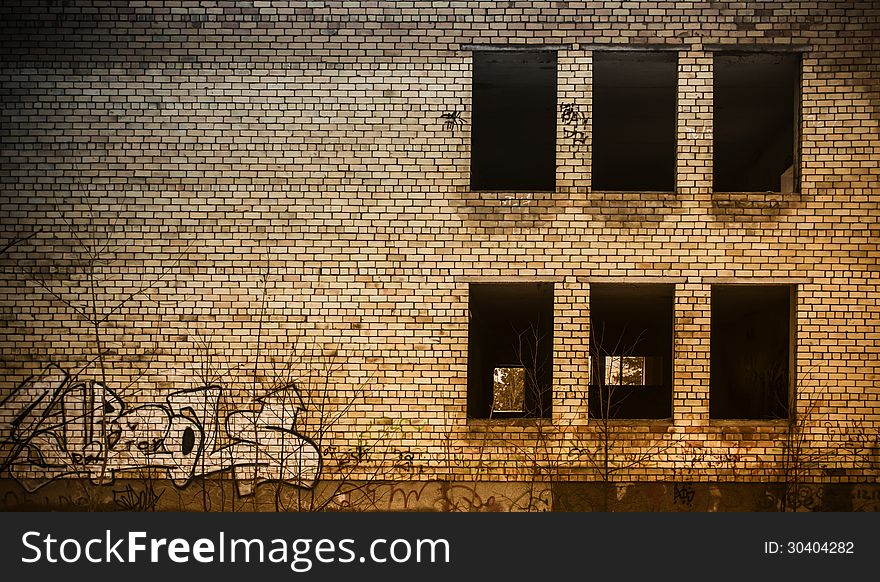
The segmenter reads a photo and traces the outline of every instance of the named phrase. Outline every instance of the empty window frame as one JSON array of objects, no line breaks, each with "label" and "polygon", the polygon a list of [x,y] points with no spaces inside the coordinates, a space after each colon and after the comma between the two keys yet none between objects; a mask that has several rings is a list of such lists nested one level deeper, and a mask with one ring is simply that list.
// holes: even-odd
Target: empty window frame
[{"label": "empty window frame", "polygon": [[590,417],[613,419],[662,419],[671,417],[672,397],[673,319],[674,286],[658,284],[592,284],[590,290],[591,352],[591,382],[589,398]]},{"label": "empty window frame", "polygon": [[794,287],[785,285],[713,285],[711,295],[711,322],[710,417],[714,419],[772,419],[788,417],[790,406],[790,381],[792,364],[793,304]]},{"label": "empty window frame", "polygon": [[494,50],[473,52],[471,163],[471,189],[476,190],[536,191],[553,191],[555,187],[556,94],[557,60],[555,50]]},{"label": "empty window frame", "polygon": [[714,58],[714,170],[713,187],[716,192],[792,192],[798,189],[798,173],[797,169],[800,84],[800,55],[793,53],[717,53]]},{"label": "empty window frame", "polygon": [[673,191],[675,187],[677,66],[677,53],[673,51],[595,51],[593,55],[592,190],[631,191]]},{"label": "empty window frame", "polygon": [[469,308],[470,312],[468,343],[468,416],[474,418],[533,417],[550,418],[552,408],[553,285],[549,283],[470,284]]}]

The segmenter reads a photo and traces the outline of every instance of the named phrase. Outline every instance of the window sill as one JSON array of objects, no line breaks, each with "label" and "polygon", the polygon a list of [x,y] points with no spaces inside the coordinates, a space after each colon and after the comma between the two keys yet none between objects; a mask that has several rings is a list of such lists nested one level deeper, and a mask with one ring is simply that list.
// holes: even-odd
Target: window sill
[{"label": "window sill", "polygon": [[678,190],[618,190],[595,188],[590,188],[590,194],[615,194],[638,195],[646,194],[669,195],[675,195],[679,193]]},{"label": "window sill", "polygon": [[716,191],[712,190],[712,195],[727,195],[750,196],[764,196],[768,195],[785,196],[800,196],[802,192],[798,191],[785,192],[779,191]]},{"label": "window sill", "polygon": [[764,438],[777,438],[785,434],[790,429],[790,421],[786,419],[765,419],[761,420],[749,419],[709,419],[708,431],[712,432],[716,431],[728,438],[733,439],[748,440],[755,439],[757,434]]},{"label": "window sill", "polygon": [[515,418],[509,417],[502,417],[500,418],[467,418],[467,424],[468,428],[481,429],[492,429],[496,428],[503,429],[514,427],[526,428],[545,427],[553,427],[553,420],[549,418],[525,418],[519,417]]},{"label": "window sill", "polygon": [[518,195],[541,194],[555,194],[559,191],[555,189],[545,190],[537,190],[533,189],[523,190],[497,189],[476,190],[472,188],[468,190],[468,194],[479,195],[487,194],[506,195]]},{"label": "window sill", "polygon": [[621,427],[669,427],[673,425],[673,418],[659,419],[631,419],[619,418],[609,419],[595,418],[591,417],[587,423],[591,425],[596,424],[606,423],[610,426]]},{"label": "window sill", "polygon": [[514,209],[524,207],[533,207],[542,202],[545,204],[550,203],[563,194],[556,190],[475,190],[471,189],[462,195],[463,199],[473,204],[484,206],[488,205]]},{"label": "window sill", "polygon": [[790,424],[790,419],[709,419],[709,426],[732,427],[786,427]]}]

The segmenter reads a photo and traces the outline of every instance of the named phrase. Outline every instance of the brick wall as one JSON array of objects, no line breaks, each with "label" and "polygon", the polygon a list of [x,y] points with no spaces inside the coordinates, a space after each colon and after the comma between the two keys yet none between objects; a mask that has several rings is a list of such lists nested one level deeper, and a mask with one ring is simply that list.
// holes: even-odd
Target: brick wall
[{"label": "brick wall", "polygon": [[[64,386],[99,380],[146,425],[126,446],[181,438],[151,406],[167,406],[169,394],[210,385],[222,387],[210,405],[196,411],[204,442],[217,450],[257,439],[224,420],[237,411],[278,412],[289,429],[291,408],[265,400],[293,380],[305,405],[294,430],[317,447],[322,480],[581,482],[602,480],[600,452],[608,433],[614,481],[786,481],[794,469],[803,481],[827,483],[875,481],[880,427],[877,197],[880,192],[880,9],[872,2],[194,2],[14,2],[2,4],[0,224],[0,395],[11,395],[30,375],[31,396],[62,385],[40,371],[53,362],[72,375]],[[487,44],[554,45],[558,51],[558,103],[575,103],[584,121],[571,127],[557,119],[556,192],[473,192],[469,187],[472,48]],[[712,54],[721,45],[797,50],[802,53],[800,187],[794,194],[712,192]],[[676,192],[615,194],[590,189],[592,51],[617,46],[678,48]],[[721,281],[796,284],[797,459],[785,458],[788,422],[709,420],[710,286]],[[507,281],[554,282],[553,416],[547,420],[476,420],[467,418],[468,284]],[[600,423],[587,417],[590,283],[674,283],[673,419]],[[58,457],[93,457],[93,466],[68,472],[109,483],[114,464],[98,463],[112,451],[107,435],[84,434],[107,420],[72,429],[66,417],[67,435],[38,442]],[[272,439],[229,452],[218,468],[235,466],[234,454],[283,456]],[[123,455],[117,476],[137,474],[148,451]],[[20,462],[14,473],[24,480],[44,478],[39,467]],[[4,414],[5,437],[15,432],[11,407]],[[273,477],[240,467],[239,479]],[[443,113],[459,112],[463,123],[446,124]]]}]

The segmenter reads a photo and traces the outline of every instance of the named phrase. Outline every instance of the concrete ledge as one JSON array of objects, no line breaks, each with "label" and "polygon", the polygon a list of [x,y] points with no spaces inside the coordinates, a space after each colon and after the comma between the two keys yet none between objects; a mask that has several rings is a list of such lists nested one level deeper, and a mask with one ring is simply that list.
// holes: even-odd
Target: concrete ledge
[{"label": "concrete ledge", "polygon": [[252,496],[238,497],[231,479],[212,479],[195,482],[183,489],[176,488],[168,479],[120,479],[109,485],[95,485],[84,479],[60,479],[33,493],[28,493],[13,480],[3,479],[0,483],[0,510],[18,511],[364,511],[500,512],[519,511],[599,511],[708,512],[808,511],[880,511],[880,484],[873,482],[722,482],[688,481],[627,482],[528,480],[512,481],[470,480],[392,481],[322,481],[311,491],[273,483],[259,485]]}]

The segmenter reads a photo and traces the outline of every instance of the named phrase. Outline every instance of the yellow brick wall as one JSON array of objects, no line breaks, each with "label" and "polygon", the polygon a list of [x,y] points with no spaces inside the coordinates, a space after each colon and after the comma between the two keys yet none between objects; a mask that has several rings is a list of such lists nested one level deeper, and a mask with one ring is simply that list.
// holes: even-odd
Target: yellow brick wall
[{"label": "yellow brick wall", "polygon": [[[296,380],[306,405],[296,430],[321,444],[324,479],[597,480],[603,427],[587,417],[590,282],[667,282],[675,285],[673,418],[669,421],[615,421],[610,428],[616,480],[769,480],[781,478],[786,422],[714,422],[709,420],[710,285],[728,280],[797,284],[797,406],[805,422],[809,481],[859,481],[876,479],[880,422],[877,198],[880,193],[880,11],[874,2],[273,2],[3,3],[0,247],[37,233],[0,254],[0,396],[51,362],[103,381],[131,406],[163,402],[168,393],[212,383],[222,384],[221,413],[247,408],[285,379]],[[569,128],[557,119],[557,190],[552,193],[470,192],[471,44],[558,45],[558,102],[575,104],[586,120]],[[712,192],[712,51],[719,45],[802,49],[801,189],[791,194],[717,194]],[[607,193],[590,190],[591,63],[593,50],[624,45],[678,47],[677,187],[674,193]],[[554,282],[553,418],[548,421],[468,421],[467,413],[468,284],[483,281]],[[459,111],[464,124],[447,128],[441,114]]]}]

